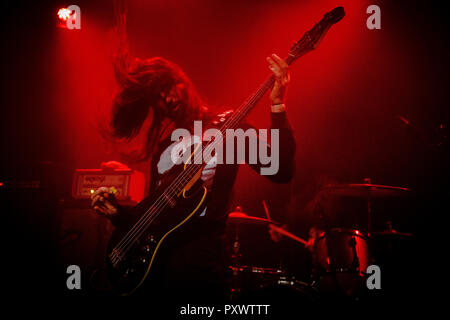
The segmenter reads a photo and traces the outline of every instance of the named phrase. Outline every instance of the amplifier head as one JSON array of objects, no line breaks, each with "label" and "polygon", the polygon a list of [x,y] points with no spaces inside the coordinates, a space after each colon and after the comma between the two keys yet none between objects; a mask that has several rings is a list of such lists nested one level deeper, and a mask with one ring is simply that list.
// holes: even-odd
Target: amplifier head
[{"label": "amplifier head", "polygon": [[89,199],[96,189],[103,187],[114,188],[116,191],[115,195],[118,200],[131,200],[139,202],[144,198],[145,178],[143,173],[130,169],[120,169],[105,168],[101,169],[76,169],[73,180],[72,195],[74,199]]}]

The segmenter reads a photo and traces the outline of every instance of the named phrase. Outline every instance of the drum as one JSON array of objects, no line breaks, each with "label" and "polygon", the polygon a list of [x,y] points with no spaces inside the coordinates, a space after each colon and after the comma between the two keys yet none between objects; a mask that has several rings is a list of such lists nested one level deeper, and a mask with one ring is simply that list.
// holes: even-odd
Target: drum
[{"label": "drum", "polygon": [[230,277],[231,291],[234,296],[240,296],[242,291],[246,291],[250,290],[257,289],[275,284],[278,282],[279,277],[284,276],[285,274],[284,270],[280,269],[272,268],[267,268],[252,266],[247,266],[231,267],[230,265],[229,270],[231,272]]},{"label": "drum", "polygon": [[360,290],[365,283],[365,273],[369,264],[369,255],[367,239],[362,233],[357,230],[349,229],[333,228],[321,234],[316,240],[314,245],[313,260],[315,270],[315,275],[320,289],[327,291],[340,291],[346,295],[351,295]]},{"label": "drum", "polygon": [[237,303],[262,303],[269,304],[274,307],[278,307],[284,310],[289,307],[293,307],[298,308],[299,305],[309,305],[319,300],[317,290],[309,284],[297,280],[293,277],[287,275],[284,270],[273,268],[266,268],[251,266],[243,266],[241,267],[230,267],[235,277],[238,281],[234,283],[234,287],[232,290],[232,299]]}]

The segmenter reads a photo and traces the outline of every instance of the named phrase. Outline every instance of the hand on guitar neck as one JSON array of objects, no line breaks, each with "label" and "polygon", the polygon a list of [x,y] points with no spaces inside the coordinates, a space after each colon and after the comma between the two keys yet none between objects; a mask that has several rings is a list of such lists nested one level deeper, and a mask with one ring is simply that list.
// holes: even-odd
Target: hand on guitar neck
[{"label": "hand on guitar neck", "polygon": [[273,73],[275,77],[275,82],[272,89],[270,93],[270,99],[273,105],[277,105],[284,104],[287,90],[287,86],[290,80],[289,70],[288,68],[288,64],[276,54],[272,54],[271,57],[267,57],[267,61],[270,63],[269,68]]}]

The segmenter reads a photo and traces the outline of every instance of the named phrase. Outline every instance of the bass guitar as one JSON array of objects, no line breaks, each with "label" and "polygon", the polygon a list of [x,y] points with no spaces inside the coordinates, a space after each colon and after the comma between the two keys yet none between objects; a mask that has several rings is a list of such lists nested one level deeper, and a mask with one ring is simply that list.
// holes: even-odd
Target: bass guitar
[{"label": "bass guitar", "polygon": [[[165,241],[174,233],[178,232],[191,221],[193,217],[201,213],[207,202],[208,193],[200,178],[205,163],[196,164],[200,161],[191,161],[180,166],[180,171],[169,181],[163,181],[154,194],[144,200],[135,207],[133,217],[137,217],[128,228],[118,228],[114,231],[110,240],[107,255],[107,269],[110,281],[117,293],[127,295],[136,291],[148,279],[159,253],[163,249]],[[327,13],[311,30],[305,33],[300,40],[293,45],[285,61],[289,65],[307,53],[315,49],[333,24],[337,23],[344,17],[345,13],[343,7],[338,7]],[[274,84],[275,79],[272,75],[225,121],[221,125],[220,130],[223,137],[227,129],[235,129],[263,96]],[[203,152],[207,154],[221,141],[213,140],[204,145],[200,145],[191,154],[191,160],[201,156]]]}]

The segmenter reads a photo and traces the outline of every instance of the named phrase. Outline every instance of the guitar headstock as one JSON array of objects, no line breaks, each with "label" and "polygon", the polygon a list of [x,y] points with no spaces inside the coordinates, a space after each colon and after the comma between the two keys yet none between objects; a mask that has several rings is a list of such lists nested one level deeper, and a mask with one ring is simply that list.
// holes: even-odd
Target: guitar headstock
[{"label": "guitar headstock", "polygon": [[338,22],[345,16],[345,12],[343,7],[336,7],[336,8],[325,14],[321,21],[317,23],[313,28],[306,32],[300,40],[293,45],[290,51],[289,55],[291,62],[305,54],[315,49],[323,38],[332,25]]}]

